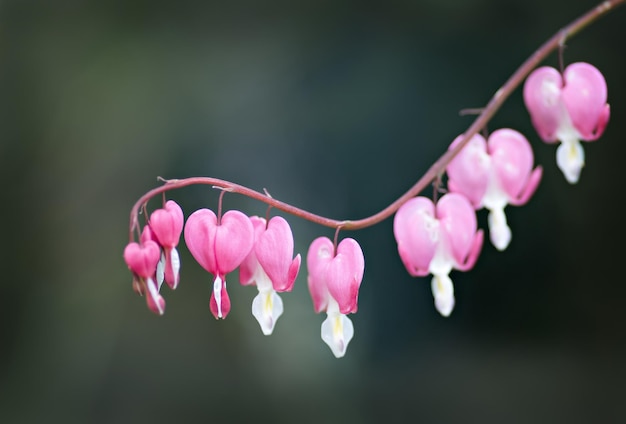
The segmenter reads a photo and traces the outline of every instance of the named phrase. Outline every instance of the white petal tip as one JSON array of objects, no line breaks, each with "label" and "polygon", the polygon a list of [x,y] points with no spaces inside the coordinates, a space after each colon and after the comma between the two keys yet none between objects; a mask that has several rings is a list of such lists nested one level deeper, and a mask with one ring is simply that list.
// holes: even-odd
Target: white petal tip
[{"label": "white petal tip", "polygon": [[455,304],[454,289],[453,284],[448,275],[435,275],[432,280],[431,285],[435,306],[437,310],[442,316],[447,317],[450,315],[454,308]]},{"label": "white petal tip", "polygon": [[571,184],[575,184],[578,182],[585,160],[584,151],[580,143],[576,140],[572,142],[562,142],[557,149],[557,164],[559,168],[563,173],[567,181]]},{"label": "white petal tip", "polygon": [[443,300],[439,299],[435,299],[435,306],[438,312],[444,317],[449,317],[452,312],[453,311],[455,302],[453,297],[451,300],[447,299]]},{"label": "white petal tip", "polygon": [[512,236],[511,231],[507,224],[506,216],[503,209],[498,208],[490,211],[488,218],[489,233],[492,244],[500,251],[502,251],[506,249],[510,243]]},{"label": "white petal tip", "polygon": [[252,308],[252,313],[258,322],[264,335],[268,336],[272,334],[276,323],[278,319],[283,313],[283,305],[282,300],[274,290],[261,292],[253,299]]},{"label": "white petal tip", "polygon": [[347,350],[347,346],[353,337],[354,333],[354,329],[351,320],[342,314],[330,314],[322,324],[321,329],[321,335],[322,339],[330,348],[336,358],[340,358],[344,356]]}]

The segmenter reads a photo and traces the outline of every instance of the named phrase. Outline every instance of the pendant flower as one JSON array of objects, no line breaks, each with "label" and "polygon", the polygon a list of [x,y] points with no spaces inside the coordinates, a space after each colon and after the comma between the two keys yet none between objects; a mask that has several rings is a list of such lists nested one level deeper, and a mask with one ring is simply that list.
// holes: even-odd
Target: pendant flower
[{"label": "pendant flower", "polygon": [[316,314],[326,310],[327,316],[321,327],[321,336],[323,340],[331,349],[336,358],[344,357],[348,345],[354,334],[354,329],[351,320],[345,315],[357,312],[358,291],[363,277],[365,263],[363,253],[357,241],[351,238],[343,239],[337,247],[336,252],[332,241],[326,237],[319,237],[312,242],[307,255],[308,285]]},{"label": "pendant flower", "polygon": [[524,101],[529,112],[534,126],[542,140],[547,143],[562,142],[557,150],[557,163],[567,181],[573,184],[577,182],[585,162],[584,151],[579,141],[596,141],[603,133],[610,118],[610,108],[607,102],[607,86],[604,78],[598,69],[588,63],[578,62],[568,66],[562,75],[553,67],[541,67],[533,71],[526,80],[523,90]]},{"label": "pendant flower", "polygon": [[449,276],[452,269],[466,271],[473,267],[481,250],[483,241],[483,232],[477,229],[476,217],[474,209],[468,199],[459,193],[449,193],[441,197],[436,206],[431,200],[425,197],[415,197],[401,206],[394,218],[394,232],[400,257],[410,275],[419,276],[433,275],[431,286],[437,310],[444,316],[449,316],[454,307],[455,301],[453,284]]},{"label": "pendant flower", "polygon": [[273,331],[276,322],[283,312],[283,305],[282,300],[276,292],[286,292],[291,291],[300,268],[301,258],[299,254],[293,259],[294,242],[291,228],[285,219],[278,216],[274,217],[267,223],[265,219],[254,215],[250,220],[254,228],[254,246],[240,266],[239,273],[241,285],[256,285],[259,293],[254,299],[252,305],[252,313],[259,323],[264,335],[270,335]]},{"label": "pendant flower", "polygon": [[133,287],[135,291],[142,295],[147,294],[146,299],[147,305],[151,311],[159,315],[163,315],[165,308],[165,302],[159,292],[156,280],[157,265],[161,254],[159,245],[155,242],[145,238],[141,243],[133,242],[128,244],[125,249],[123,256],[126,263],[133,275]]},{"label": "pendant flower", "polygon": [[254,230],[249,218],[240,211],[232,210],[228,211],[218,220],[217,216],[210,209],[200,209],[190,215],[184,229],[184,238],[191,254],[203,268],[214,276],[213,289],[210,301],[210,309],[216,319],[225,319],[230,310],[230,300],[226,288],[225,276],[236,269],[243,261],[251,251],[254,241]]},{"label": "pendant flower", "polygon": [[[471,139],[448,165],[446,171],[448,175],[448,187],[450,191],[463,194],[477,210],[484,207],[489,210],[488,220],[490,239],[495,247],[502,251],[510,244],[511,234],[504,210],[509,203],[517,206],[525,204],[535,192],[541,179],[542,167],[533,168],[534,156],[530,144],[522,134],[512,129],[499,129],[490,135],[487,142],[479,133]],[[451,145],[450,150],[464,137],[458,136]]]},{"label": "pendant flower", "polygon": [[178,252],[176,248],[179,242],[184,223],[184,217],[181,207],[175,202],[169,199],[166,203],[164,208],[155,210],[151,215],[149,224],[152,231],[158,242],[163,249],[164,274],[164,278],[166,282],[172,289],[176,288],[179,282],[180,260]]}]

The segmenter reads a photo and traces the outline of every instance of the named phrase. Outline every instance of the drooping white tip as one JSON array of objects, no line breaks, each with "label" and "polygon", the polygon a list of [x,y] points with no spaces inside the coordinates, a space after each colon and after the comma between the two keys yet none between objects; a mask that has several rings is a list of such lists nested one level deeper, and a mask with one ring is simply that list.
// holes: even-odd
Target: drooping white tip
[{"label": "drooping white tip", "polygon": [[488,222],[490,238],[491,242],[498,250],[502,251],[506,249],[510,243],[512,236],[511,231],[507,224],[506,216],[503,208],[497,208],[491,210],[488,216]]},{"label": "drooping white tip", "polygon": [[321,329],[321,338],[330,348],[336,358],[340,358],[344,356],[346,352],[349,343],[353,337],[354,333],[353,325],[351,321],[346,315],[338,313],[330,313],[322,324]]},{"label": "drooping white tip", "polygon": [[432,280],[431,287],[434,298],[435,307],[442,316],[447,317],[451,314],[455,304],[454,291],[453,283],[447,274],[443,275],[435,275]]},{"label": "drooping white tip", "polygon": [[283,302],[279,295],[273,290],[268,290],[259,293],[253,300],[252,305],[252,313],[258,322],[264,335],[271,335],[277,320],[283,314]]},{"label": "drooping white tip", "polygon": [[556,158],[557,164],[563,173],[566,179],[569,183],[574,184],[578,182],[582,168],[583,168],[585,159],[583,148],[578,140],[574,139],[575,140],[563,141],[557,149]]},{"label": "drooping white tip", "polygon": [[179,254],[176,248],[172,248],[171,252],[170,253],[170,264],[173,275],[174,280],[172,289],[173,288],[174,290],[177,286],[179,282],[180,263],[180,259]]},{"label": "drooping white tip", "polygon": [[165,301],[159,293],[157,287],[157,283],[150,278],[146,279],[147,295],[148,297],[147,301],[148,305],[151,310],[159,315],[163,315],[165,310]]},{"label": "drooping white tip", "polygon": [[217,309],[217,318],[219,319],[223,318],[221,303],[221,294],[223,282],[219,276],[216,276],[216,277],[213,284],[213,293]]},{"label": "drooping white tip", "polygon": [[160,291],[161,286],[164,281],[165,259],[165,255],[163,251],[161,253],[161,257],[158,263],[157,262],[156,276],[156,280],[158,287],[158,291]]}]

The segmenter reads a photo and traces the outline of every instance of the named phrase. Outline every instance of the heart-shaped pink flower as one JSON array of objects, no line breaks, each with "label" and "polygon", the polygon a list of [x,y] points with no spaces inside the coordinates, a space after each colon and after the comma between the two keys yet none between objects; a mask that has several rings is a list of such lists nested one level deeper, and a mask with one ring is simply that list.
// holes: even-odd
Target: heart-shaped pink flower
[{"label": "heart-shaped pink flower", "polygon": [[271,218],[266,228],[262,228],[257,234],[254,250],[259,263],[272,282],[274,289],[278,292],[286,292],[291,291],[298,274],[300,266],[301,258],[299,254],[293,259],[293,252],[294,246],[293,235],[290,227],[286,220],[279,216]]},{"label": "heart-shaped pink flower", "polygon": [[165,205],[164,208],[158,209],[153,212],[150,217],[150,226],[157,238],[160,244],[165,248],[173,248],[177,246],[183,229],[184,221],[184,217],[183,212],[179,205],[173,200],[168,200]]},{"label": "heart-shaped pink flower", "polygon": [[142,278],[150,278],[155,274],[157,265],[160,258],[160,248],[156,242],[148,240],[141,244],[134,242],[129,243],[124,250],[124,259],[129,268],[133,273]]},{"label": "heart-shaped pink flower", "polygon": [[254,241],[254,230],[249,218],[240,211],[232,210],[226,212],[221,218],[219,224],[215,214],[210,209],[200,209],[190,215],[184,229],[184,235],[186,243],[192,255],[204,269],[214,275],[213,291],[211,296],[210,309],[216,318],[225,318],[230,310],[230,301],[226,288],[226,281],[225,276],[236,269],[244,260],[251,251]]},{"label": "heart-shaped pink flower", "polygon": [[241,212],[236,210],[227,211],[221,218],[219,225],[216,216],[210,209],[200,209],[190,215],[185,226],[184,233],[185,241],[192,255],[204,269],[215,275],[224,275],[236,269],[246,257],[252,249],[254,240],[254,231],[249,218]]},{"label": "heart-shaped pink flower", "polygon": [[338,305],[340,314],[354,313],[357,311],[358,293],[364,272],[364,256],[359,244],[352,238],[343,239],[337,247],[337,252],[333,252],[333,244],[327,237],[319,237],[311,244],[307,257],[307,264],[309,273],[308,284],[316,312],[320,312],[326,309],[330,296]]}]

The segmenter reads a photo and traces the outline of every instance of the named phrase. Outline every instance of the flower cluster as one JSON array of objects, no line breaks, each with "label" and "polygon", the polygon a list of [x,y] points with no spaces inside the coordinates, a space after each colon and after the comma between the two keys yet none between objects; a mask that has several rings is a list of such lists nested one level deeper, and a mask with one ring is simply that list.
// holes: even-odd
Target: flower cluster
[{"label": "flower cluster", "polygon": [[[252,313],[266,336],[272,334],[277,320],[283,314],[283,303],[278,293],[291,291],[300,270],[301,258],[299,254],[293,257],[294,243],[292,231],[287,221],[278,215],[268,220],[257,216],[249,217],[238,210],[230,210],[219,216],[209,209],[201,209],[191,213],[185,224],[182,210],[176,202],[168,200],[163,207],[153,212],[141,233],[139,242],[131,242],[125,247],[124,258],[133,275],[133,286],[136,292],[145,296],[149,309],[160,316],[165,312],[165,301],[159,292],[164,280],[172,290],[177,287],[179,281],[180,259],[176,248],[184,228],[184,239],[192,256],[213,278],[209,307],[216,320],[226,318],[232,308],[227,288],[226,276],[238,268],[240,284],[256,286],[259,292],[252,302]],[[363,278],[365,262],[362,250],[354,239],[345,238],[337,246],[326,237],[321,237],[312,242],[307,258],[309,274],[308,285],[312,297],[315,313],[325,311],[329,317],[322,323],[321,335],[336,357],[343,357],[354,332],[352,323],[346,315],[357,311],[358,291]]]},{"label": "flower cluster", "polygon": [[[447,193],[435,200],[415,194],[404,199],[394,216],[393,230],[400,259],[412,277],[432,276],[431,287],[436,309],[443,316],[449,316],[455,307],[454,286],[449,274],[454,270],[467,271],[473,268],[483,247],[484,231],[478,228],[476,211],[484,208],[488,210],[488,231],[492,246],[501,251],[509,247],[512,237],[504,209],[509,205],[519,206],[528,202],[537,189],[542,177],[542,168],[534,165],[533,151],[527,138],[515,129],[501,128],[488,135],[458,136],[448,148],[451,157],[439,176],[447,175]],[[209,308],[216,319],[225,319],[232,308],[227,288],[227,276],[238,268],[240,284],[258,288],[251,309],[264,335],[271,335],[285,308],[279,293],[292,291],[300,270],[302,256],[295,254],[292,229],[283,217],[275,216],[270,219],[247,215],[235,209],[221,214],[221,196],[217,215],[211,209],[201,209],[190,214],[185,223],[183,211],[172,199],[151,214],[139,236],[139,242],[131,241],[124,250],[124,258],[133,275],[133,290],[146,297],[148,308],[161,316],[165,310],[165,301],[160,293],[163,281],[173,290],[179,285],[180,260],[177,248],[182,233],[191,256],[213,277]],[[585,157],[579,140],[594,141],[603,133],[609,118],[606,85],[602,74],[590,64],[574,63],[562,73],[550,67],[537,68],[526,80],[523,95],[533,123],[542,140],[549,143],[562,142],[557,151],[557,163],[569,183],[577,183]],[[354,327],[347,315],[357,312],[359,290],[364,276],[365,262],[362,249],[354,238],[345,238],[339,242],[320,236],[311,242],[306,258],[307,282],[315,312],[328,315],[321,325],[321,337],[336,357],[343,357],[354,334]],[[287,211],[339,229],[350,229],[350,221],[333,221],[291,208]],[[240,192],[272,204],[271,198],[238,186]],[[131,231],[139,227],[131,223]]]},{"label": "flower cluster", "polygon": [[133,241],[127,245],[124,252],[124,258],[133,275],[133,289],[141,295],[145,294],[148,307],[157,314],[162,315],[165,310],[165,302],[160,293],[160,289],[164,280],[171,289],[177,288],[179,280],[180,261],[178,252],[176,248],[179,242],[183,227],[184,219],[182,210],[176,202],[169,200],[162,209],[155,210],[151,215],[149,222],[143,229],[139,243]]},{"label": "flower cluster", "polygon": [[[482,247],[482,232],[477,230],[476,210],[487,208],[490,240],[499,251],[505,250],[513,238],[504,210],[507,205],[522,206],[532,197],[542,177],[542,167],[533,167],[534,157],[530,142],[520,132],[507,128],[493,131],[487,139],[478,133],[465,142],[463,135],[457,136],[448,149],[453,150],[462,142],[466,143],[446,167],[448,192],[435,205],[429,198],[417,197],[404,203],[395,215],[394,232],[400,257],[409,274],[416,277],[433,274],[431,286],[436,308],[445,317],[452,312],[455,302],[453,284],[448,274],[454,269],[466,271],[472,268]],[[524,85],[524,99],[534,125],[542,140],[549,143],[561,140],[561,145],[557,150],[557,164],[570,184],[577,182],[584,162],[584,153],[579,141],[595,141],[603,132],[608,122],[610,112],[605,81],[601,73],[592,65],[585,63],[574,63],[566,68],[562,75],[555,68],[541,67],[531,73]]]}]

